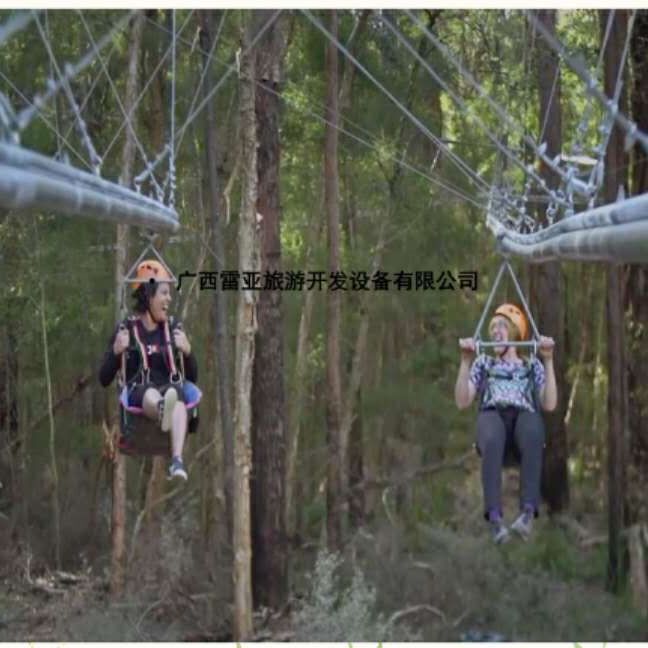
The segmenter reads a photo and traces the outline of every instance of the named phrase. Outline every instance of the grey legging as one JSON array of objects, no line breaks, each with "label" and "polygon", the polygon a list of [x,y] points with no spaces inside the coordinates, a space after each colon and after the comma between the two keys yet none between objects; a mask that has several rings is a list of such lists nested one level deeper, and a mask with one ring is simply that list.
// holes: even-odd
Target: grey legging
[{"label": "grey legging", "polygon": [[519,410],[515,408],[507,408],[503,410],[484,410],[479,412],[477,424],[477,449],[482,458],[482,481],[486,519],[490,512],[502,514],[501,493],[502,471],[507,444],[515,444],[521,456],[521,469],[520,508],[531,506],[537,514],[540,497],[540,485],[545,431],[541,413]]}]

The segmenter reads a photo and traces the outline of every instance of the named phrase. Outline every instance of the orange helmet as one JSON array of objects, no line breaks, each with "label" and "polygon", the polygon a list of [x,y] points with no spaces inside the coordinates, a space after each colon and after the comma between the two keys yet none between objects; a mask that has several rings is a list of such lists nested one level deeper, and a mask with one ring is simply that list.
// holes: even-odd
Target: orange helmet
[{"label": "orange helmet", "polygon": [[141,262],[138,266],[135,278],[142,281],[133,284],[133,290],[136,291],[146,280],[153,280],[157,282],[168,282],[172,280],[170,275],[166,268],[158,261],[153,259],[148,259]]},{"label": "orange helmet", "polygon": [[528,339],[529,327],[528,321],[526,316],[522,310],[513,304],[506,303],[501,305],[496,309],[495,314],[502,316],[509,320],[517,329],[520,335],[520,339],[523,341]]}]

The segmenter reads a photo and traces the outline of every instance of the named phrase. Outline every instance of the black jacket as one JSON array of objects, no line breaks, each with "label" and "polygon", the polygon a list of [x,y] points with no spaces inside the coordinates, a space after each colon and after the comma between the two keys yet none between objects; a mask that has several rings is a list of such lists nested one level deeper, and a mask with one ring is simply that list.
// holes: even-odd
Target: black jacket
[{"label": "black jacket", "polygon": [[[127,350],[126,371],[127,384],[143,378],[140,374],[142,362],[141,353],[135,340],[132,328],[136,323],[136,319],[128,319],[119,324],[111,337],[99,371],[99,381],[105,388],[111,383],[121,368],[121,356],[115,355],[113,347],[116,336],[121,326],[126,325],[130,332],[130,342]],[[164,333],[163,325],[159,325],[156,331],[148,332],[142,326],[138,329],[142,343],[146,346],[150,344],[156,344],[159,348],[159,352],[149,356],[150,372],[150,382],[155,385],[161,386],[169,382],[170,370],[167,364],[168,360],[165,347]],[[192,353],[184,357],[185,380],[196,383],[198,378],[198,369],[196,357]],[[173,342],[173,330],[179,326],[180,322],[171,320],[170,324],[171,342],[177,366],[180,353]]]}]

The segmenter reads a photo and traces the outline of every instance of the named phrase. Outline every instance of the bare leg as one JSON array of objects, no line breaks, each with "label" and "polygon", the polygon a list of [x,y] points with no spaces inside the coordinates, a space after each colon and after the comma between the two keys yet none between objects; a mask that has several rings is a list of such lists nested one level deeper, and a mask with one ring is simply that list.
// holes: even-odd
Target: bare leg
[{"label": "bare leg", "polygon": [[182,459],[183,448],[185,440],[187,428],[187,412],[185,404],[182,402],[177,402],[173,411],[172,425],[171,434],[172,456]]},{"label": "bare leg", "polygon": [[148,388],[145,392],[142,401],[143,412],[147,418],[157,421],[159,416],[159,403],[162,397],[159,391],[154,388]]}]

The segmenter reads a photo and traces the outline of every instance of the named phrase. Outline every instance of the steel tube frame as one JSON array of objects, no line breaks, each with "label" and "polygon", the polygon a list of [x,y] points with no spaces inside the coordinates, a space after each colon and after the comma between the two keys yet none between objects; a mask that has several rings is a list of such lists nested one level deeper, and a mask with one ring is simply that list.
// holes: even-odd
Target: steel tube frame
[{"label": "steel tube frame", "polygon": [[648,193],[586,211],[569,217],[541,231],[530,234],[520,234],[507,228],[492,216],[488,216],[488,223],[498,240],[498,250],[506,255],[510,254],[522,257],[528,262],[535,263],[558,260],[643,263],[648,262]]},{"label": "steel tube frame", "polygon": [[143,227],[151,230],[176,232],[180,227],[177,212],[153,199],[84,171],[6,142],[0,142],[0,206],[11,209],[36,209],[70,215],[87,217]]}]

